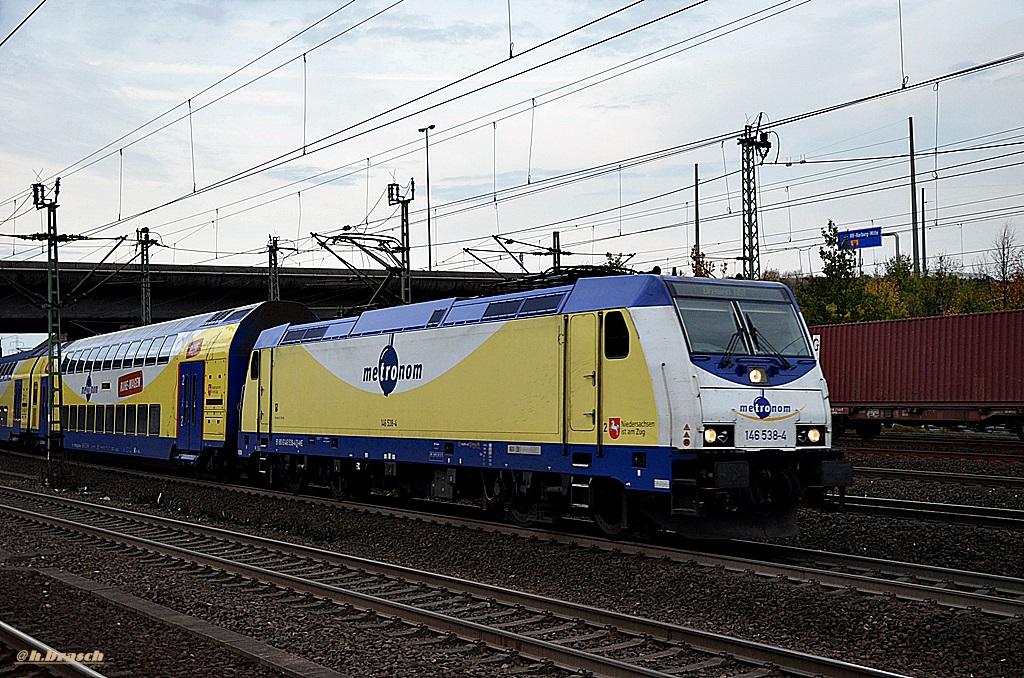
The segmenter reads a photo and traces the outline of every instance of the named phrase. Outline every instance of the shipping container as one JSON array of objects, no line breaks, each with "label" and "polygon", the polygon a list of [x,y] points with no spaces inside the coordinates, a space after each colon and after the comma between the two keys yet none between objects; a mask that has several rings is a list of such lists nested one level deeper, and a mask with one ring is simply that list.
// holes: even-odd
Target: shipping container
[{"label": "shipping container", "polygon": [[1012,428],[1024,439],[1024,310],[1006,311],[810,327],[830,393],[835,431],[853,427],[865,439],[878,434],[883,423],[930,424],[949,426],[963,425],[975,428],[1000,425]]}]

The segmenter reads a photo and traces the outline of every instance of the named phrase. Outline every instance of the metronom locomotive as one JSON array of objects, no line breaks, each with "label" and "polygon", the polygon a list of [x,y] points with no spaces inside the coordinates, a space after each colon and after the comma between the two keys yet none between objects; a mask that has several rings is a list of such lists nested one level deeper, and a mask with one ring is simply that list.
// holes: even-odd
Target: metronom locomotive
[{"label": "metronom locomotive", "polygon": [[[90,418],[86,370],[119,383],[138,368],[134,360],[116,371],[91,349],[113,343],[100,337],[69,344],[65,395],[69,447],[194,463],[204,470],[236,469],[273,485],[299,490],[307,483],[325,486],[338,498],[378,491],[445,500],[471,500],[500,511],[519,524],[587,514],[607,534],[621,534],[636,525],[655,526],[702,539],[795,535],[797,504],[820,505],[852,483],[852,467],[831,444],[828,391],[813,352],[805,324],[787,287],[772,283],[635,275],[580,279],[571,285],[474,299],[448,299],[364,312],[357,317],[311,322],[300,317],[271,322],[270,303],[223,313],[246,324],[246,341],[203,339],[221,347],[212,354],[196,343],[210,332],[211,315],[183,320],[164,363],[176,380],[153,380],[144,373],[155,339],[143,357],[143,377],[118,390]],[[177,416],[158,428],[140,426],[142,401],[153,400]],[[168,323],[139,329],[148,337],[170,336]],[[0,381],[0,408],[9,407],[10,390]],[[16,432],[0,414],[0,436]],[[23,381],[29,370],[19,361],[14,373]],[[266,327],[253,344],[250,337],[261,322]],[[75,353],[86,354],[78,371]]]}]

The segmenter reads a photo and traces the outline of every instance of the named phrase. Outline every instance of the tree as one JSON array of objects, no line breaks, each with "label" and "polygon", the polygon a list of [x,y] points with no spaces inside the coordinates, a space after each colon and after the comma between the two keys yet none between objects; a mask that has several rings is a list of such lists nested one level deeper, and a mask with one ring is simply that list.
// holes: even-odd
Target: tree
[{"label": "tree", "polygon": [[919,314],[928,316],[937,315],[946,315],[991,310],[990,306],[985,303],[982,292],[977,284],[962,275],[962,266],[956,261],[944,255],[940,255],[928,275],[921,279],[918,306]]},{"label": "tree", "polygon": [[990,260],[986,271],[992,280],[993,303],[997,309],[1024,308],[1024,247],[1018,244],[1015,230],[1008,221],[993,243],[993,250],[990,255]]},{"label": "tree", "polygon": [[607,252],[605,261],[602,266],[615,272],[626,273],[631,273],[634,271],[627,266],[628,261],[633,258],[635,254],[613,253]]},{"label": "tree", "polygon": [[819,251],[823,266],[823,277],[815,277],[805,281],[797,287],[798,300],[809,324],[829,324],[858,321],[865,319],[866,302],[865,281],[857,272],[856,261],[856,252],[840,241],[838,227],[830,219],[827,226],[821,229],[825,244]]},{"label": "tree", "polygon": [[894,280],[887,277],[871,277],[865,281],[865,309],[863,315],[863,320],[878,320],[904,318],[909,316],[907,305],[900,292],[900,288]]}]

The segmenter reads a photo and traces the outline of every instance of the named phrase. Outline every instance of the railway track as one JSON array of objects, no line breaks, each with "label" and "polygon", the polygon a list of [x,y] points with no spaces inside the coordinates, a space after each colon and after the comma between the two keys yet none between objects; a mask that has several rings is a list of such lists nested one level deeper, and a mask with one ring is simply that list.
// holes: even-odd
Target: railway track
[{"label": "railway track", "polygon": [[[23,676],[38,676],[42,672],[63,678],[104,678],[104,675],[84,664],[73,661],[45,661],[47,657],[56,657],[62,653],[42,641],[0,620],[0,644],[14,650],[17,664],[4,670],[3,675],[12,677]],[[32,660],[33,652],[43,659]]]},{"label": "railway track", "polygon": [[1024,489],[1024,477],[983,475],[899,469],[864,467],[854,467],[854,473],[856,478],[877,478],[891,480],[904,480],[930,482],[959,485],[977,485],[987,487],[1003,487],[1013,489]]},{"label": "railway track", "polygon": [[1024,529],[1024,511],[976,506],[954,505],[912,501],[894,499],[848,495],[846,499],[846,508],[850,511],[890,517],[914,519],[986,527],[1003,528],[1017,530]]},{"label": "railway track", "polygon": [[872,441],[865,441],[852,438],[840,439],[836,441],[837,445],[847,444],[847,452],[853,454],[897,456],[914,456],[928,458],[968,459],[988,461],[1024,462],[1024,442],[1016,438],[960,434],[884,434]]},{"label": "railway track", "polygon": [[[859,556],[771,546],[749,542],[738,542],[712,553],[671,545],[679,540],[666,535],[660,544],[613,541],[579,532],[520,528],[472,518],[423,512],[405,508],[384,507],[374,504],[356,504],[349,502],[345,507],[355,511],[520,535],[584,547],[628,552],[738,572],[745,572],[797,582],[811,582],[825,587],[854,589],[866,594],[894,596],[901,599],[932,602],[961,609],[972,608],[986,613],[1004,616],[1024,615],[1024,581],[1008,577],[867,558]],[[206,481],[180,480],[184,483],[208,485],[228,491],[267,495],[328,506],[338,505],[333,501],[250,488],[231,488]]]},{"label": "railway track", "polygon": [[585,670],[600,675],[644,676],[697,675],[713,668],[716,674],[759,676],[783,675],[894,676],[885,671],[599,609],[264,538],[21,490],[0,489],[0,510],[26,520],[165,555],[363,609],[370,609],[381,615],[400,617],[411,625],[422,624],[438,632],[482,640],[492,646],[516,649],[520,654],[573,670]]},{"label": "railway track", "polygon": [[[932,602],[961,609],[972,608],[986,613],[1004,616],[1024,615],[1024,581],[1008,577],[867,558],[853,555],[772,546],[750,542],[733,542],[722,547],[707,545],[713,552],[680,546],[681,541],[673,535],[660,535],[655,543],[614,541],[594,536],[589,523],[570,524],[557,531],[540,528],[522,528],[468,516],[457,506],[451,506],[452,512],[439,514],[436,506],[428,512],[408,508],[352,502],[344,502],[244,486],[229,486],[211,481],[175,478],[139,471],[128,471],[134,475],[212,488],[244,496],[271,497],[331,507],[343,506],[352,511],[523,536],[589,548],[621,551],[739,572],[747,572],[799,582],[810,582],[827,587],[854,589],[866,594],[894,596],[901,599]],[[940,505],[931,505],[920,515],[905,512],[899,516],[941,521]],[[866,505],[873,500],[865,500],[863,511],[889,515],[893,514],[877,505],[870,511]],[[35,480],[33,475],[0,471],[11,476]],[[848,495],[847,502],[862,498]],[[961,514],[955,514],[956,521],[965,520]]]},{"label": "railway track", "polygon": [[959,433],[883,433],[871,441],[858,440],[852,433],[838,440],[845,442],[854,442],[859,446],[865,447],[878,446],[892,446],[899,445],[938,448],[961,447],[968,446],[1014,452],[1024,455],[1024,442],[1015,436],[1010,435]]},{"label": "railway track", "polygon": [[939,450],[933,449],[864,447],[859,444],[846,449],[848,454],[927,458],[932,459],[947,459],[974,460],[992,462],[1024,463],[1024,454],[995,452]]}]

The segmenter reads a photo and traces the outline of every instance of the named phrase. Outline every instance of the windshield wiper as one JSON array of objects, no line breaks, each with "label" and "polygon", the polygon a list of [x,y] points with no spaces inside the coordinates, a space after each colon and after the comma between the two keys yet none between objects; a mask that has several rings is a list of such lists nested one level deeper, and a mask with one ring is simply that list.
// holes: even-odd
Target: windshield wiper
[{"label": "windshield wiper", "polygon": [[719,365],[719,368],[724,368],[730,366],[734,353],[734,348],[736,348],[738,343],[740,343],[742,339],[742,329],[738,329],[732,335],[726,349],[725,355]]},{"label": "windshield wiper", "polygon": [[749,314],[745,314],[745,318],[748,326],[751,330],[752,338],[756,348],[760,349],[763,345],[766,348],[768,353],[781,361],[784,370],[789,370],[792,366],[790,362],[783,356],[757,328],[751,320]]}]

